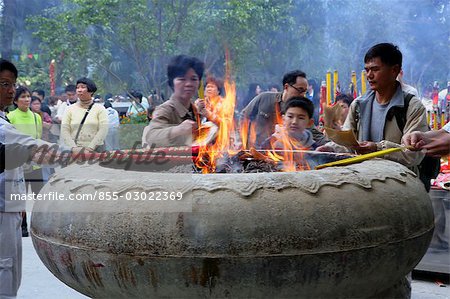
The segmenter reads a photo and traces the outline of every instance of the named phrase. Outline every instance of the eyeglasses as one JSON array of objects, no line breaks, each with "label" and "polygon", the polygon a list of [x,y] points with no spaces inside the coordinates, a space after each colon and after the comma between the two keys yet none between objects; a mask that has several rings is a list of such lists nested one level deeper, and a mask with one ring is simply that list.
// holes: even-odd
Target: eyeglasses
[{"label": "eyeglasses", "polygon": [[15,83],[5,82],[0,82],[0,87],[6,89],[12,88],[11,87],[15,89],[18,88],[19,85]]},{"label": "eyeglasses", "polygon": [[294,86],[291,84],[288,85],[290,86],[295,89],[295,90],[301,94],[302,94],[306,93],[307,89],[302,88],[298,88]]}]

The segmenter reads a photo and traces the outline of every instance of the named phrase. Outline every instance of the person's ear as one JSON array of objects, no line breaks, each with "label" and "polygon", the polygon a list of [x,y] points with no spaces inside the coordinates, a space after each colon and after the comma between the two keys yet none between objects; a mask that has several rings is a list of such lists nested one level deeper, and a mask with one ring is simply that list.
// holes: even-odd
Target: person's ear
[{"label": "person's ear", "polygon": [[397,64],[393,66],[392,69],[394,73],[396,78],[397,78],[401,71],[401,69],[399,65]]},{"label": "person's ear", "polygon": [[314,123],[314,119],[312,118],[310,118],[308,126],[309,124],[310,128]]},{"label": "person's ear", "polygon": [[287,84],[286,82],[283,86],[283,90],[287,90],[289,86],[288,82]]}]

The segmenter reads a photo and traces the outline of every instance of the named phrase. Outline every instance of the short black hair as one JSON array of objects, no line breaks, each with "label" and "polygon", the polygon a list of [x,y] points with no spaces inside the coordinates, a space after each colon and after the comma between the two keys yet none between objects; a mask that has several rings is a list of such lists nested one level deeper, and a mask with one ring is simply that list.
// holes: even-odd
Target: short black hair
[{"label": "short black hair", "polygon": [[297,77],[302,77],[306,79],[306,73],[300,70],[295,70],[285,74],[283,77],[283,81],[282,82],[283,86],[286,84],[295,84],[297,79]]},{"label": "short black hair", "polygon": [[135,90],[133,90],[129,92],[129,94],[131,97],[140,101],[142,101],[143,94],[142,93],[142,92]]},{"label": "short black hair", "polygon": [[312,87],[314,91],[318,90],[319,86],[317,82],[315,81],[317,80],[311,79],[308,80],[308,85]]},{"label": "short black hair", "polygon": [[41,99],[39,97],[35,96],[31,96],[31,99],[30,104],[34,102],[35,101],[40,101],[38,102],[42,103]]},{"label": "short black hair", "polygon": [[36,93],[44,99],[45,97],[45,91],[41,89],[36,89],[32,90],[32,93]]},{"label": "short black hair", "polygon": [[14,97],[14,102],[16,102],[20,96],[21,95],[26,92],[28,92],[30,95],[31,97],[31,93],[30,90],[25,86],[21,85],[17,87],[16,90]]},{"label": "short black hair", "polygon": [[312,102],[308,99],[304,97],[293,97],[289,99],[288,99],[286,103],[282,112],[284,114],[286,113],[289,108],[296,107],[301,108],[306,111],[310,119],[313,117],[314,110],[314,106]]},{"label": "short black hair", "polygon": [[400,69],[402,68],[402,54],[398,47],[391,43],[381,43],[376,45],[375,45],[370,48],[365,55],[364,59],[364,63],[366,63],[373,59],[379,57],[382,63],[390,66],[399,65]]},{"label": "short black hair", "polygon": [[353,100],[353,97],[351,95],[347,94],[340,94],[336,96],[335,101],[336,102],[341,101],[345,103],[346,103],[349,107]]},{"label": "short black hair", "polygon": [[94,81],[86,77],[81,77],[83,78],[78,79],[76,83],[77,87],[79,83],[84,84],[88,87],[87,88],[88,92],[95,93],[97,90],[96,83],[95,85]]},{"label": "short black hair", "polygon": [[204,63],[195,57],[184,55],[179,55],[172,58],[169,63],[167,69],[168,83],[172,90],[174,88],[173,84],[173,80],[177,77],[184,76],[191,67],[201,80],[204,70]]},{"label": "short black hair", "polygon": [[103,105],[104,105],[105,108],[112,108],[112,105],[110,101],[109,100],[105,100]]},{"label": "short black hair", "polygon": [[269,90],[270,89],[274,88],[278,90],[280,89],[278,84],[270,84],[269,86]]},{"label": "short black hair", "polygon": [[0,72],[7,71],[9,71],[13,73],[16,79],[17,79],[18,75],[18,71],[14,64],[9,61],[4,59],[0,59]]},{"label": "short black hair", "polygon": [[113,97],[112,93],[106,93],[104,97],[105,101],[106,100],[113,98]]},{"label": "short black hair", "polygon": [[69,92],[76,92],[76,85],[72,84],[70,84],[65,87],[65,91],[66,93]]}]

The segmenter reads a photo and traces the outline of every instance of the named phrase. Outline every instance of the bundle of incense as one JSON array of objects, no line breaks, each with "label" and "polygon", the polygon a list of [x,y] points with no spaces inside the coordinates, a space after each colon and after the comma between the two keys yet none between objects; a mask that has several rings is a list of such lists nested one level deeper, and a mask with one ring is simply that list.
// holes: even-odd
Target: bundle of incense
[{"label": "bundle of incense", "polygon": [[378,157],[381,157],[388,154],[409,149],[406,147],[399,147],[395,148],[391,148],[367,154],[360,155],[346,159],[341,160],[324,164],[315,167],[315,169],[320,169],[328,167],[339,166],[343,166],[362,162],[371,159]]},{"label": "bundle of incense", "polygon": [[204,99],[204,89],[203,80],[200,80],[200,82],[198,92],[198,96],[200,99]]}]

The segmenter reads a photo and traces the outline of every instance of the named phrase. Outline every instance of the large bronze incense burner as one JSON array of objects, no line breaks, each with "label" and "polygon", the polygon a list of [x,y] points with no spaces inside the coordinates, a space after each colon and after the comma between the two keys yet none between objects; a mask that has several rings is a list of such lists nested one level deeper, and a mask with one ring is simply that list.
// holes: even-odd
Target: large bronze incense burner
[{"label": "large bronze incense burner", "polygon": [[[35,203],[32,221],[32,239],[39,256],[51,272],[69,286],[88,296],[96,298],[129,297],[162,298],[264,298],[352,298],[385,297],[387,293],[402,286],[400,282],[417,264],[427,249],[433,230],[433,214],[428,195],[416,176],[402,165],[384,160],[374,160],[348,166],[298,172],[203,174],[128,171],[103,167],[99,165],[73,165],[59,170],[42,191],[68,194],[91,194],[103,192],[115,192],[119,200],[67,201],[43,201]],[[182,200],[149,200],[148,193],[165,192],[182,192]],[[130,192],[146,194],[147,200],[134,200]]]}]

